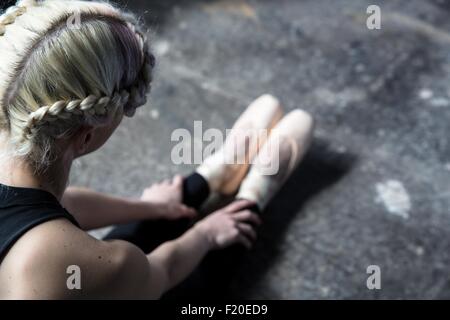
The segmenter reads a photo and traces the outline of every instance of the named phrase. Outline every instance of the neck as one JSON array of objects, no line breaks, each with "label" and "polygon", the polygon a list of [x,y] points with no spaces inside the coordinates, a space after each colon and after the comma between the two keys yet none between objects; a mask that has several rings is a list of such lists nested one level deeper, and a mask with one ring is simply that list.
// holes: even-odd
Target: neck
[{"label": "neck", "polygon": [[50,166],[44,174],[36,174],[31,165],[29,165],[26,161],[19,159],[8,159],[0,162],[0,183],[10,186],[28,188],[41,189],[51,193],[60,201],[68,183],[69,176],[72,159],[67,159],[64,161],[55,161],[55,164]]}]

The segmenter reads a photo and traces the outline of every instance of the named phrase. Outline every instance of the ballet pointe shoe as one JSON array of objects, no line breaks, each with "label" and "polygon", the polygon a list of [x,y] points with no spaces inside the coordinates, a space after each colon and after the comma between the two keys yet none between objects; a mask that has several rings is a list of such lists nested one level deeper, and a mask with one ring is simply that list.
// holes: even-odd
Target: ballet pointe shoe
[{"label": "ballet pointe shoe", "polygon": [[211,190],[226,195],[232,195],[237,191],[241,182],[248,171],[249,165],[269,136],[270,131],[283,116],[283,112],[279,102],[276,98],[268,94],[261,96],[251,103],[243,113],[237,120],[228,135],[222,148],[211,156],[205,159],[203,163],[195,170],[207,180]]},{"label": "ballet pointe shoe", "polygon": [[301,161],[309,148],[313,136],[314,124],[312,116],[303,110],[297,109],[287,114],[272,130],[268,140],[255,158],[252,166],[248,174],[242,183],[236,198],[250,200],[256,202],[259,208],[263,210],[267,204],[277,192]]}]

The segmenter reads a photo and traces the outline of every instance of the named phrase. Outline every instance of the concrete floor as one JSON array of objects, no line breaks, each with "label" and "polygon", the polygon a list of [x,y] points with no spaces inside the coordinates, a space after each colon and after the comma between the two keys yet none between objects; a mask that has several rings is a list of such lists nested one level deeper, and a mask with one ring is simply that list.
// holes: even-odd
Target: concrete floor
[{"label": "concrete floor", "polygon": [[[265,223],[257,247],[244,258],[228,288],[230,297],[282,299],[355,299],[450,298],[450,141],[448,137],[450,118],[450,5],[447,1],[399,0],[328,0],[144,1],[131,0],[120,2],[141,14],[148,24],[158,64],[149,105],[141,108],[133,119],[126,120],[104,149],[79,161],[72,174],[72,183],[120,195],[137,196],[145,186],[178,173],[188,174],[195,166],[177,166],[171,163],[171,132],[178,127],[192,130],[194,120],[202,120],[204,128],[230,128],[234,120],[252,99],[267,91],[278,96],[287,110],[302,108],[312,113],[317,121],[316,140],[306,160],[264,214]],[[377,3],[382,9],[382,30],[366,29],[366,7]],[[377,264],[381,269],[381,290],[368,290],[366,267]]]}]

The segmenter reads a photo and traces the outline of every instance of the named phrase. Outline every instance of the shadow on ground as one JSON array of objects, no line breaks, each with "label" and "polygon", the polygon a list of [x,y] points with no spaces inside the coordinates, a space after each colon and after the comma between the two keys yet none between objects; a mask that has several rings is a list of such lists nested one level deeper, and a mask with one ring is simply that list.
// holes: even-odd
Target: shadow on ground
[{"label": "shadow on ground", "polygon": [[[196,298],[200,299],[213,298],[245,298],[247,290],[252,290],[252,284],[259,283],[260,278],[268,271],[282,249],[280,248],[280,244],[290,223],[298,214],[305,203],[316,195],[324,191],[339,180],[349,172],[358,159],[355,155],[337,153],[331,149],[328,143],[322,140],[316,140],[306,157],[262,214],[263,224],[258,232],[259,239],[255,247],[250,251],[237,247],[212,253],[207,257],[198,270],[179,287],[166,295],[166,299]],[[231,199],[221,199],[213,204],[207,205],[206,211],[210,212],[233,200]]]}]

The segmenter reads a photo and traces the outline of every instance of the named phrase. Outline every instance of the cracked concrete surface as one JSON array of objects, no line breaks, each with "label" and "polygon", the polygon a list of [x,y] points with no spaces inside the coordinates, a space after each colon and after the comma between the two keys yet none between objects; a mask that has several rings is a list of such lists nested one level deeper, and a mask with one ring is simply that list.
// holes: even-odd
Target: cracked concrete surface
[{"label": "cracked concrete surface", "polygon": [[[294,299],[347,299],[450,298],[449,264],[450,260],[450,146],[449,133],[450,109],[450,5],[447,1],[397,0],[385,1],[321,0],[151,1],[125,0],[119,3],[141,14],[150,28],[149,32],[158,61],[153,90],[148,105],[140,109],[134,118],[126,120],[103,149],[79,161],[72,175],[72,183],[120,195],[137,196],[145,186],[178,173],[188,174],[195,166],[174,166],[170,160],[170,133],[177,128],[193,129],[194,120],[203,120],[204,128],[230,128],[234,120],[252,99],[267,91],[278,96],[287,110],[299,107],[311,112],[317,120],[316,141],[304,162],[263,215],[265,221],[257,247],[242,260],[222,296],[247,298]],[[382,30],[371,31],[365,27],[366,7],[377,3],[382,9]],[[381,269],[381,290],[368,290],[366,286],[368,265],[378,265]],[[399,205],[407,214],[392,214],[389,204],[407,200]],[[380,191],[386,198],[380,202]]]}]

